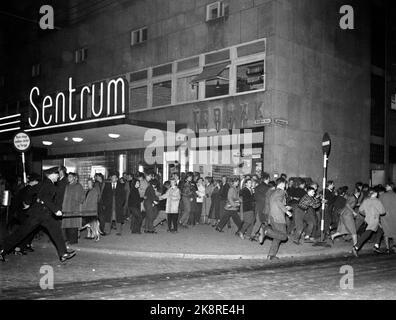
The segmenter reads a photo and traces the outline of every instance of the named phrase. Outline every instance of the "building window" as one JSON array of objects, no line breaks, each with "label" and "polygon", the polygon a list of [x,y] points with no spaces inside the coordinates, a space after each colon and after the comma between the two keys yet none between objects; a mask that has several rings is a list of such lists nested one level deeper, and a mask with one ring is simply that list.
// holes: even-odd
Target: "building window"
[{"label": "building window", "polygon": [[142,87],[131,88],[130,91],[130,111],[132,111],[147,108],[147,86],[140,86]]},{"label": "building window", "polygon": [[153,107],[162,106],[171,104],[171,96],[172,90],[171,81],[169,80],[170,81],[165,81],[153,84]]},{"label": "building window", "polygon": [[214,20],[219,18],[224,17],[225,13],[224,7],[224,3],[220,1],[218,1],[207,5],[206,10],[206,21],[209,21]]},{"label": "building window", "polygon": [[250,91],[259,90],[264,88],[264,61],[256,62],[237,66],[237,92],[245,92]]},{"label": "building window", "polygon": [[87,52],[88,54],[87,48],[81,48],[75,51],[75,63],[77,64],[83,62],[87,59]]},{"label": "building window", "polygon": [[383,145],[373,144],[371,144],[370,147],[370,162],[376,164],[383,164],[384,162],[384,150],[385,150]]},{"label": "building window", "polygon": [[135,45],[147,41],[147,27],[145,27],[143,28],[131,31],[131,45]]},{"label": "building window", "polygon": [[396,111],[396,93],[393,93],[391,96],[391,109],[395,111]]},{"label": "building window", "polygon": [[177,79],[177,96],[176,98],[177,102],[183,102],[194,101],[198,100],[199,84],[196,82],[192,82],[192,80],[197,76],[193,76],[185,77]]},{"label": "building window", "polygon": [[209,98],[219,96],[229,95],[229,68],[226,68],[216,77],[212,79],[209,79],[205,81],[205,98]]},{"label": "building window", "polygon": [[40,74],[40,70],[41,72],[40,64],[36,64],[32,65],[32,77],[38,77]]},{"label": "building window", "polygon": [[385,94],[384,96],[385,88],[385,80],[383,77],[372,75],[371,78],[371,135],[382,137],[384,136],[385,102]]}]

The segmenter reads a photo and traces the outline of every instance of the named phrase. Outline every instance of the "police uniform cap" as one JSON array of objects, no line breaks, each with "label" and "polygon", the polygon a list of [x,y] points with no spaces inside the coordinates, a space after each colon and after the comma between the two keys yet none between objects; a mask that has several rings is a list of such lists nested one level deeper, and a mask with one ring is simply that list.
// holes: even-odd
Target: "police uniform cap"
[{"label": "police uniform cap", "polygon": [[59,168],[57,167],[54,167],[50,168],[44,171],[44,174],[49,175],[56,173],[57,175],[59,172]]}]

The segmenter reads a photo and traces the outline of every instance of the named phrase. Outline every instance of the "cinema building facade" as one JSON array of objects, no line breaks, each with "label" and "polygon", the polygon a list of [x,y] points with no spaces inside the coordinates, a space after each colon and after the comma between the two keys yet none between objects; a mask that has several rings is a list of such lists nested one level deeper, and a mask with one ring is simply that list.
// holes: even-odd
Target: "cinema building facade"
[{"label": "cinema building facade", "polygon": [[[224,174],[259,173],[264,170],[272,174],[285,172],[290,176],[305,176],[321,182],[322,164],[321,141],[325,131],[333,138],[328,175],[340,185],[370,180],[370,80],[371,74],[370,51],[370,28],[362,22],[369,19],[367,1],[357,1],[355,8],[358,28],[352,32],[339,29],[339,7],[337,1],[259,1],[151,0],[146,1],[119,1],[109,8],[88,16],[78,16],[84,11],[72,10],[62,29],[41,36],[27,44],[26,52],[33,52],[31,59],[19,53],[7,58],[16,66],[13,71],[17,76],[9,77],[11,91],[7,90],[7,77],[2,88],[2,102],[6,107],[0,118],[0,140],[6,144],[19,129],[29,132],[34,145],[28,155],[30,170],[38,171],[50,166],[64,164],[69,170],[78,172],[83,181],[96,172],[107,173],[111,170],[130,172],[151,168],[161,173],[166,180],[174,170],[200,172],[217,178]],[[10,167],[19,157],[10,150],[3,155],[2,163]]]}]

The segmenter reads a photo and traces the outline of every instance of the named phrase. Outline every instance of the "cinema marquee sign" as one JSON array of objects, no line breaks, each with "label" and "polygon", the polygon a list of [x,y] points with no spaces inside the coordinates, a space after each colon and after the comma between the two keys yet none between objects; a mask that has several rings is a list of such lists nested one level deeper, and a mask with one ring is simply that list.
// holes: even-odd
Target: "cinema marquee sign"
[{"label": "cinema marquee sign", "polygon": [[128,84],[127,80],[121,77],[107,81],[84,86],[78,89],[73,87],[73,80],[70,76],[68,80],[68,90],[65,92],[59,92],[55,95],[48,95],[42,97],[39,87],[33,87],[30,92],[29,99],[30,103],[29,108],[29,115],[27,120],[28,129],[24,131],[35,131],[59,127],[69,126],[87,123],[119,119],[125,118],[125,110],[128,103]]}]

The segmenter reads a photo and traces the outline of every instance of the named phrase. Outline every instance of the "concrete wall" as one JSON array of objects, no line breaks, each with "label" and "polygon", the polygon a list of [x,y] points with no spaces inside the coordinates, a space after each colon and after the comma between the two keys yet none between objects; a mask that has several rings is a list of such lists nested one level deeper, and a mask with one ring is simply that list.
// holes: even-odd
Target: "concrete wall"
[{"label": "concrete wall", "polygon": [[341,1],[327,0],[317,1],[313,0],[285,1],[276,1],[275,72],[275,80],[267,84],[272,91],[275,111],[278,115],[290,119],[288,129],[274,128],[268,136],[267,163],[293,175],[307,175],[317,181],[321,181],[322,171],[322,161],[321,144],[323,133],[328,132],[332,138],[333,146],[329,162],[329,178],[336,180],[337,185],[350,185],[359,180],[368,181],[369,176],[370,118],[370,30],[366,24],[369,20],[366,1],[355,1],[351,3],[355,9],[356,29],[352,31],[344,31],[339,28],[339,8],[345,3]]},{"label": "concrete wall", "polygon": [[[308,176],[321,183],[323,162],[321,143],[324,132],[328,132],[332,139],[333,145],[329,163],[328,177],[337,181],[337,185],[353,185],[357,180],[368,181],[369,177],[370,119],[370,56],[369,27],[363,23],[368,21],[365,0],[353,3],[357,16],[356,31],[344,31],[339,28],[339,8],[343,4],[339,1],[287,0],[283,1],[262,1],[262,5],[251,10],[252,17],[265,11],[269,18],[256,34],[267,38],[267,92],[209,102],[204,102],[171,108],[158,110],[149,116],[157,120],[173,120],[185,122],[192,126],[192,110],[197,109],[204,110],[219,107],[226,113],[227,108],[233,109],[237,119],[241,104],[248,103],[249,109],[248,116],[251,121],[255,120],[257,107],[262,104],[266,117],[285,118],[290,122],[287,128],[272,126],[266,127],[264,170],[271,172],[285,172],[292,176]],[[148,115],[144,112],[132,116],[143,119]]]}]

